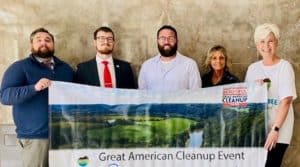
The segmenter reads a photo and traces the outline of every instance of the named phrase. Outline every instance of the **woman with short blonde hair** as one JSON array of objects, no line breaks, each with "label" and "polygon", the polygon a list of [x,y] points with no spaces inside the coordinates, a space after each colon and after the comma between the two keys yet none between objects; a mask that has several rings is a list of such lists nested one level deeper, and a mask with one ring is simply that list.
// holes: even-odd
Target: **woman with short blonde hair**
[{"label": "woman with short blonde hair", "polygon": [[294,118],[294,113],[292,105],[292,101],[297,98],[295,83],[295,76],[293,68],[289,62],[279,57],[276,51],[280,37],[278,25],[266,23],[256,27],[254,34],[254,39],[257,50],[262,57],[262,59],[250,65],[248,68],[246,76],[246,82],[256,82],[263,83],[264,81],[268,81],[268,115],[267,120],[269,128],[267,138],[265,142],[264,148],[268,150],[267,158],[265,166],[268,167],[275,167],[280,166],[285,152],[291,140],[293,130]]}]

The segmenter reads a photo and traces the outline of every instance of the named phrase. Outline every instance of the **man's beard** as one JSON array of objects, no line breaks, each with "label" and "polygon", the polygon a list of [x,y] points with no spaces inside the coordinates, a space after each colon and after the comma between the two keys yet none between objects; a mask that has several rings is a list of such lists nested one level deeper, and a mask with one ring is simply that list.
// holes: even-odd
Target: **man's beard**
[{"label": "man's beard", "polygon": [[177,49],[177,43],[175,43],[174,46],[172,46],[168,44],[168,46],[171,48],[167,49],[163,49],[165,48],[163,47],[167,45],[159,45],[158,43],[158,49],[161,55],[161,56],[166,57],[170,57],[176,55]]},{"label": "man's beard", "polygon": [[104,54],[110,54],[114,51],[111,49],[106,49],[102,50],[99,50],[98,49],[99,53]]},{"label": "man's beard", "polygon": [[111,54],[113,51],[113,46],[111,49],[110,46],[107,46],[101,49],[97,49],[99,53],[104,54]]},{"label": "man's beard", "polygon": [[50,50],[52,49],[50,49],[46,46],[44,46],[48,49],[44,51],[41,51],[41,48],[38,48],[38,50],[35,50],[33,47],[31,50],[32,54],[35,56],[42,58],[49,58],[53,56],[54,54],[54,49]]}]

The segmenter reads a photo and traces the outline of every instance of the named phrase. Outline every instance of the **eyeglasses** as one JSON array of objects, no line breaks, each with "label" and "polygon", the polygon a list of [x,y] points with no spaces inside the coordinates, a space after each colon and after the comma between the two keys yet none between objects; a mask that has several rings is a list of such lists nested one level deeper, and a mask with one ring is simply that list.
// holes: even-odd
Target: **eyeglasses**
[{"label": "eyeglasses", "polygon": [[100,36],[95,38],[97,39],[95,40],[99,40],[102,44],[103,43],[106,41],[109,43],[113,43],[114,42],[114,38],[112,37],[108,37]]},{"label": "eyeglasses", "polygon": [[176,41],[176,38],[173,36],[166,37],[162,36],[160,37],[158,37],[158,41],[161,42],[166,42],[164,41],[172,42]]}]

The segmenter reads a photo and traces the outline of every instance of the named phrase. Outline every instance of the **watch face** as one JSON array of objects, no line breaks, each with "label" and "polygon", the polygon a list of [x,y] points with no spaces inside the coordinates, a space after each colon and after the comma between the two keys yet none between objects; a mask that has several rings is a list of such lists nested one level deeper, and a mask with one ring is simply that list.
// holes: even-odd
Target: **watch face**
[{"label": "watch face", "polygon": [[274,129],[273,130],[278,132],[279,130],[280,129],[276,126],[272,128]]}]

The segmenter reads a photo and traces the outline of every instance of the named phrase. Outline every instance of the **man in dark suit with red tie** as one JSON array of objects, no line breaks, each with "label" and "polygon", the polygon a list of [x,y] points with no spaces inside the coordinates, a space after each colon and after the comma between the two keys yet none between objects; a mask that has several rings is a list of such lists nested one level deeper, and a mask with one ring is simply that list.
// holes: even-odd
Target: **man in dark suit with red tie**
[{"label": "man in dark suit with red tie", "polygon": [[96,57],[88,61],[78,64],[75,79],[77,83],[110,88],[127,88],[131,89],[136,88],[136,84],[135,84],[133,72],[131,66],[128,62],[116,59],[112,57],[112,53],[114,48],[115,38],[113,31],[108,27],[99,27],[94,33],[94,45],[97,51]]}]

